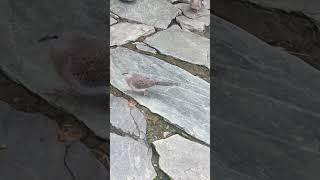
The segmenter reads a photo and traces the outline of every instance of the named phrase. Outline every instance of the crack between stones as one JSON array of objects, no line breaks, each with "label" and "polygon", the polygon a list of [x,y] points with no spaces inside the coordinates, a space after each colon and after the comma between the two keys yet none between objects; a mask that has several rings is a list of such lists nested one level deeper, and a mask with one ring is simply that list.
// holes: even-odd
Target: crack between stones
[{"label": "crack between stones", "polygon": [[76,178],[70,167],[68,165],[67,161],[67,157],[69,150],[69,149],[72,145],[74,143],[70,143],[70,144],[65,145],[65,151],[63,161],[64,159],[64,165],[66,169],[72,178],[74,180],[76,180]]}]

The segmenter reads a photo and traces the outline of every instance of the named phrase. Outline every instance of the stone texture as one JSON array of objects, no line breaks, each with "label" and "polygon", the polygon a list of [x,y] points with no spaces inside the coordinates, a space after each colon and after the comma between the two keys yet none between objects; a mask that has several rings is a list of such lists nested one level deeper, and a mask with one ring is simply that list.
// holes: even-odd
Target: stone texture
[{"label": "stone texture", "polygon": [[173,26],[168,29],[160,32],[159,32],[152,36],[145,39],[145,43],[155,48],[163,54],[172,56],[181,60],[194,64],[203,65],[210,68],[210,40],[199,35],[189,32],[185,31],[181,29],[177,26]]},{"label": "stone texture", "polygon": [[212,20],[215,30],[215,39],[212,43],[216,69],[215,84],[213,91],[214,107],[214,115],[212,119],[214,123],[214,149],[216,153],[216,158],[220,158],[226,166],[244,175],[261,180],[280,180],[284,179],[299,180],[303,179],[316,180],[320,175],[318,168],[320,164],[319,147],[320,108],[320,86],[319,82],[320,72],[300,59],[278,48],[273,47],[233,25],[213,15]]},{"label": "stone texture", "polygon": [[135,107],[129,107],[128,102],[127,100],[121,97],[117,97],[112,95],[110,95],[110,123],[115,127],[127,133],[133,134],[141,139],[145,139],[146,129],[146,121],[143,114]]},{"label": "stone texture", "polygon": [[122,45],[128,43],[128,42],[137,40],[139,37],[144,36],[150,35],[150,34],[155,32],[155,29],[151,26],[149,26],[141,24],[134,24],[128,23],[124,22],[126,23],[119,23],[114,25],[110,27],[110,46],[119,45],[117,46]]},{"label": "stone texture", "polygon": [[110,136],[110,179],[115,179],[119,180],[124,179],[153,179],[156,175],[155,171],[151,163],[152,151],[147,148],[144,143],[138,142],[128,137],[124,137],[111,133]]},{"label": "stone texture", "polygon": [[117,22],[117,20],[110,16],[110,25],[116,24]]},{"label": "stone texture", "polygon": [[193,142],[178,135],[173,135],[171,137],[153,142],[157,151],[159,155],[159,164],[161,169],[172,178],[174,179],[195,180],[193,179],[206,180],[210,180],[210,151],[209,147],[207,147],[195,142]]},{"label": "stone texture", "polygon": [[277,1],[269,0],[248,0],[248,1],[259,5],[263,7],[270,8],[280,9],[289,12],[300,12],[304,14],[312,19],[316,21],[317,26],[320,28],[320,13],[319,9],[320,5],[320,1],[316,0],[307,0],[309,1],[301,0],[292,1],[288,0]]},{"label": "stone texture", "polygon": [[123,2],[119,0],[111,0],[110,3],[110,11],[116,14],[122,18],[128,19],[133,21],[140,22],[147,25],[153,26],[159,28],[166,29],[171,22],[178,14],[179,13],[179,9],[175,8],[171,3],[165,0],[156,1],[152,0],[139,0],[133,3],[129,3]]},{"label": "stone texture", "polygon": [[202,8],[196,13],[192,11],[189,4],[181,3],[177,4],[174,5],[174,6],[182,11],[184,16],[185,16],[192,19],[196,19],[201,17],[205,17],[205,16],[209,19],[206,21],[209,21],[210,20],[209,15],[210,17],[210,13],[209,9],[206,8]]},{"label": "stone texture", "polygon": [[[91,102],[91,98],[85,100],[79,99],[73,99],[68,96],[64,96],[58,99],[44,94],[50,92],[56,89],[68,91],[68,87],[57,74],[54,69],[49,57],[50,41],[37,42],[47,34],[60,36],[65,32],[77,31],[102,40],[106,39],[105,34],[105,1],[98,1],[84,0],[79,3],[79,1],[73,0],[66,1],[60,0],[54,1],[46,0],[42,1],[32,0],[27,2],[23,2],[16,0],[11,0],[10,5],[5,3],[1,4],[0,9],[2,14],[0,28],[2,32],[1,41],[1,50],[0,54],[3,59],[1,60],[0,69],[13,80],[21,84],[34,93],[38,94],[52,104],[63,109],[72,114],[82,121],[99,136],[105,138],[109,135],[105,111],[103,108],[103,103],[97,106],[95,102]],[[104,99],[99,96],[99,100]]]},{"label": "stone texture", "polygon": [[1,179],[41,179],[54,180],[58,179],[65,180],[69,180],[74,176],[81,180],[88,179],[88,177],[99,180],[103,180],[107,178],[107,169],[99,162],[95,158],[86,147],[78,142],[71,144],[67,151],[65,144],[57,140],[57,126],[55,122],[41,115],[19,112],[10,108],[4,103],[0,101],[0,123],[1,129],[5,129],[5,140],[7,147],[0,150],[0,169]]},{"label": "stone texture", "polygon": [[133,43],[135,44],[137,49],[148,52],[155,54],[158,52],[154,49],[145,44],[146,43],[136,42],[138,43]]},{"label": "stone texture", "polygon": [[183,30],[184,29],[185,29],[193,31],[198,31],[203,32],[205,30],[205,26],[206,26],[210,25],[205,23],[204,22],[188,18],[184,16],[178,16],[176,19],[178,23],[179,23]]},{"label": "stone texture", "polygon": [[160,87],[158,86],[148,89],[148,96],[142,96],[138,94],[127,92],[125,92],[151,111],[160,115],[168,120],[172,123],[182,128],[190,134],[208,143],[209,143],[210,126],[209,99],[210,101],[209,83],[195,76],[180,68],[153,57],[140,54],[125,48],[119,47],[110,51],[111,55],[110,58],[111,84],[118,89],[123,92],[129,89],[122,73],[127,72],[137,72],[147,74],[160,80],[170,80],[180,83],[180,86],[166,87]]}]

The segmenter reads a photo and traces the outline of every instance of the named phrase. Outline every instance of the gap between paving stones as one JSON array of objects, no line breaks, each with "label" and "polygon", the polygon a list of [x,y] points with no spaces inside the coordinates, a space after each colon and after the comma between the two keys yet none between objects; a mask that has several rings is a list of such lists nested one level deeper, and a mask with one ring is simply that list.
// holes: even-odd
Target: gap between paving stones
[{"label": "gap between paving stones", "polygon": [[[170,180],[170,178],[165,172],[160,169],[159,162],[159,155],[156,150],[152,142],[170,137],[171,135],[178,134],[184,138],[194,142],[198,143],[207,147],[211,146],[189,135],[181,129],[175,125],[170,123],[158,114],[153,113],[147,108],[141,105],[136,101],[132,98],[111,85],[110,88],[110,92],[115,96],[124,98],[128,101],[134,102],[136,105],[135,107],[139,109],[143,114],[146,120],[146,141],[148,149],[151,148],[152,152],[152,156],[151,161],[154,168],[156,172],[157,176],[154,180]],[[123,131],[110,125],[110,131],[117,134],[121,136],[127,136],[132,138],[137,141],[142,139],[132,134],[123,132]],[[164,132],[168,132],[168,136],[164,136]]]},{"label": "gap between paving stones", "polygon": [[[237,2],[226,0],[228,1],[218,2],[218,5],[214,6],[213,13],[229,21],[273,46],[282,47],[289,53],[300,58],[320,71],[320,30],[315,21],[301,12],[295,11],[285,11],[285,10],[267,7],[244,0]],[[254,23],[247,23],[249,18],[249,20]],[[231,10],[233,14],[230,14]]]},{"label": "gap between paving stones", "polygon": [[80,140],[85,146],[87,146],[97,159],[100,162],[107,168],[109,167],[109,154],[107,151],[109,144],[107,141],[97,136],[82,122],[78,120],[72,115],[63,111],[62,109],[53,106],[43,99],[36,94],[30,91],[22,85],[14,81],[9,78],[0,70],[1,87],[8,87],[8,90],[2,88],[1,91],[5,91],[5,93],[2,92],[0,96],[0,100],[5,102],[12,106],[15,110],[31,113],[38,113],[43,115],[56,122],[60,128],[66,125],[70,125],[75,128],[80,129],[82,136]]}]

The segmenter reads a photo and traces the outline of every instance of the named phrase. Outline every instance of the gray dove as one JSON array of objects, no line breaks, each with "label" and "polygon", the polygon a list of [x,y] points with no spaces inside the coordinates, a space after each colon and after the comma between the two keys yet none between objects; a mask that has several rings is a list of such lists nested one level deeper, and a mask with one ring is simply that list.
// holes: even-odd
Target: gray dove
[{"label": "gray dove", "polygon": [[78,34],[71,33],[67,33],[57,39],[51,41],[53,41],[50,53],[51,60],[52,60],[55,68],[58,73],[65,81],[70,87],[71,93],[76,93],[82,95],[86,95],[93,96],[107,93],[107,80],[109,75],[108,70],[109,66],[107,62],[108,62],[109,56],[106,51],[108,47],[107,47],[105,42],[97,39]]},{"label": "gray dove", "polygon": [[128,85],[131,89],[132,90],[138,92],[143,92],[144,96],[146,95],[146,89],[155,86],[174,86],[179,84],[175,82],[164,81],[160,81],[146,75],[135,73],[128,74],[130,73],[128,73],[124,73],[122,74],[126,76],[125,79]]}]

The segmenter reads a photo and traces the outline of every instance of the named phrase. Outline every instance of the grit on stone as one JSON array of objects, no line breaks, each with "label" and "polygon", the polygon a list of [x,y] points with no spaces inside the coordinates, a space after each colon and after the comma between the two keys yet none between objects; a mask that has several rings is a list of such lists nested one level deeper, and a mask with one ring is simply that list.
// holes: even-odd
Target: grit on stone
[{"label": "grit on stone", "polygon": [[171,137],[153,142],[157,151],[159,155],[159,162],[160,168],[172,178],[174,179],[195,180],[193,179],[206,180],[210,180],[210,151],[209,147],[207,147],[195,142],[193,142],[178,135],[173,135]]},{"label": "grit on stone", "polygon": [[163,54],[168,55],[193,64],[203,65],[210,68],[210,40],[199,35],[180,29],[178,26],[174,25],[168,29],[157,33],[156,34],[145,39],[145,43],[155,48]]},{"label": "grit on stone", "polygon": [[66,144],[58,141],[57,137],[57,124],[53,121],[41,115],[20,112],[10,108],[7,104],[0,102],[0,129],[5,129],[5,136],[6,148],[0,150],[0,155],[1,159],[0,164],[0,169],[1,179],[36,179],[57,180],[55,179],[67,180],[72,179],[73,175],[80,180],[88,179],[88,177],[99,180],[103,180],[107,178],[107,170],[91,153],[85,146],[78,142],[73,144],[66,151]]},{"label": "grit on stone", "polygon": [[133,134],[141,139],[145,139],[146,129],[146,121],[142,113],[135,107],[129,107],[128,102],[127,100],[121,97],[116,97],[111,94],[110,97],[110,123],[117,128],[127,133]]},{"label": "grit on stone", "polygon": [[139,0],[133,3],[129,3],[123,2],[119,0],[110,0],[110,11],[119,16],[123,18],[142,23],[148,25],[163,29],[166,29],[173,19],[179,14],[180,10],[176,8],[169,2],[165,0]]},{"label": "grit on stone", "polygon": [[[207,143],[210,143],[210,92],[209,83],[198,77],[194,76],[188,72],[176,66],[172,65],[154,57],[143,55],[128,49],[121,47],[110,50],[111,55],[110,58],[111,84],[115,87],[131,96],[141,104],[149,109],[153,112],[158,114],[177,126],[182,128],[191,135]],[[122,74],[126,72],[134,72],[147,74],[160,80],[170,80],[179,83],[179,86],[165,87],[156,86],[148,89],[148,96],[143,96],[125,91],[130,90]]]},{"label": "grit on stone", "polygon": [[128,137],[124,137],[111,133],[110,136],[110,179],[120,180],[131,179],[143,180],[145,179],[147,180],[155,178],[156,173],[151,163],[152,151],[148,149],[144,143],[136,141]]},{"label": "grit on stone", "polygon": [[[4,36],[1,37],[1,44],[2,50],[0,51],[1,59],[0,69],[11,79],[21,84],[34,93],[37,94],[52,104],[59,107],[72,114],[82,121],[100,137],[105,138],[109,136],[109,129],[106,120],[106,114],[103,106],[94,106],[95,102],[90,103],[91,99],[86,100],[74,99],[66,95],[56,101],[56,98],[45,94],[53,92],[56,89],[68,92],[69,87],[58,75],[54,69],[49,56],[50,43],[53,41],[47,41],[37,42],[46,35],[57,35],[63,38],[63,33],[77,31],[102,40],[106,39],[105,34],[105,5],[103,1],[92,2],[91,0],[84,0],[79,3],[79,1],[73,0],[66,1],[60,0],[55,1],[45,0],[41,1],[37,0],[32,0],[27,2],[23,2],[16,0],[11,0],[10,5],[4,3],[0,8],[2,12],[7,12],[7,16],[2,16],[0,27]],[[59,9],[59,15],[56,14]],[[104,99],[100,97],[99,100]]]},{"label": "grit on stone", "polygon": [[125,23],[119,23],[114,25],[110,27],[110,46],[119,45],[117,46],[122,45],[128,43],[128,42],[137,40],[138,38],[142,36],[146,36],[151,34],[155,32],[155,31],[154,27],[146,25],[140,24],[134,24],[123,22]]},{"label": "grit on stone", "polygon": [[204,28],[209,25],[209,23],[207,24],[204,22],[197,20],[191,19],[187,17],[183,16],[178,16],[176,19],[178,23],[179,23],[182,28],[182,29],[186,29],[192,31],[197,31],[202,32],[206,29]]}]

